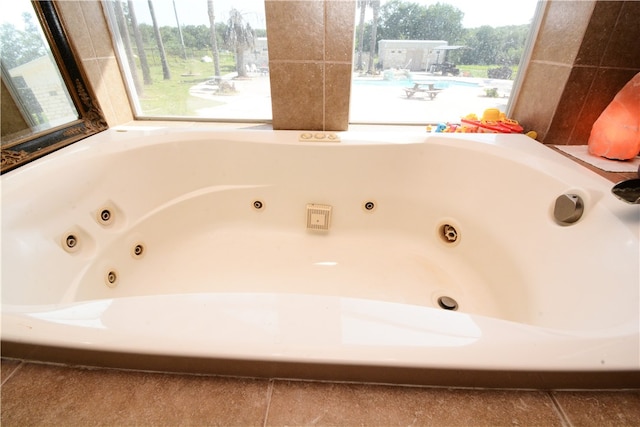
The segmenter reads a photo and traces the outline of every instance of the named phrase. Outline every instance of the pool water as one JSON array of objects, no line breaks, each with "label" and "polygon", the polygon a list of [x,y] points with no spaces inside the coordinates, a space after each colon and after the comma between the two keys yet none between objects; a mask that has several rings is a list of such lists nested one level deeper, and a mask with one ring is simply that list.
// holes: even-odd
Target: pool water
[{"label": "pool water", "polygon": [[361,79],[354,79],[352,84],[359,85],[387,87],[410,87],[417,83],[434,83],[434,87],[440,89],[446,89],[452,87],[481,87],[477,82],[456,80],[421,79],[407,79],[385,80],[375,79],[377,80]]}]

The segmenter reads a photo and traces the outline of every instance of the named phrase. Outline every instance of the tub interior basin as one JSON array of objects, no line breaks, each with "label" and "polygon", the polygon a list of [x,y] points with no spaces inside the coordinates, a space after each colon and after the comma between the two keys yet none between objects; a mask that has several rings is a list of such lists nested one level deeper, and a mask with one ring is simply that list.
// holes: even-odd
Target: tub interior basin
[{"label": "tub interior basin", "polygon": [[[146,133],[119,134],[111,132],[80,147],[67,149],[3,176],[3,236],[2,302],[5,311],[32,306],[57,306],[81,302],[163,295],[229,294],[284,294],[363,299],[452,311],[564,331],[602,330],[631,322],[638,312],[638,212],[611,197],[607,182],[524,136],[477,136],[475,141],[453,136],[409,136],[394,144],[375,134],[344,136],[342,144],[300,144],[291,132],[161,133],[150,139]],[[559,225],[553,218],[554,199],[567,193],[580,195],[586,205],[583,217],[572,226]],[[327,230],[308,229],[308,205],[331,206],[331,220]],[[37,202],[27,195],[38,194]]]}]

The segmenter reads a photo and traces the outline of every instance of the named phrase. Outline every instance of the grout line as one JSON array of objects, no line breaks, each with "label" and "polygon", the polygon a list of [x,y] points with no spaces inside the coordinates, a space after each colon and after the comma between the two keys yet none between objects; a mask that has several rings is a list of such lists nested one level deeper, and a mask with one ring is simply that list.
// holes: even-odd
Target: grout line
[{"label": "grout line", "polygon": [[13,369],[11,373],[9,373],[5,379],[1,382],[0,386],[4,386],[22,367],[25,363],[24,361],[20,360],[18,365]]},{"label": "grout line", "polygon": [[326,124],[327,116],[326,112],[327,108],[326,101],[326,91],[327,81],[326,64],[327,34],[327,20],[328,16],[327,9],[328,7],[327,0],[323,0],[323,43],[322,56],[323,54],[322,63],[322,126],[322,130],[326,131],[327,127]]},{"label": "grout line", "polygon": [[267,399],[265,412],[263,424],[263,427],[265,427],[268,425],[267,423],[269,415],[271,400],[274,384],[274,379],[269,379],[267,390]]},{"label": "grout line", "polygon": [[[610,31],[606,41],[604,44],[604,49],[602,52],[598,62],[598,68],[602,67],[604,60],[609,49],[610,44],[615,30],[617,28],[623,14],[624,4],[621,4],[613,26]],[[595,4],[593,11],[595,11]]]},{"label": "grout line", "polygon": [[548,391],[547,393],[553,403],[555,409],[557,413],[561,420],[563,426],[573,427],[572,426],[572,424],[569,419],[567,415],[558,401],[552,391]]}]

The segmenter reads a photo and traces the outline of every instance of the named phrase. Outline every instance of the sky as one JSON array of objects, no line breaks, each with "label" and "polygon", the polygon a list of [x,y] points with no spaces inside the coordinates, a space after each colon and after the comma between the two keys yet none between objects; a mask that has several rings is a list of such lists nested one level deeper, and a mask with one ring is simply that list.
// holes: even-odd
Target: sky
[{"label": "sky", "polygon": [[[526,24],[530,23],[535,11],[536,0],[408,0],[425,5],[434,4],[438,2],[451,4],[464,12],[463,26],[469,28],[485,25],[497,26]],[[155,13],[160,25],[176,26],[176,20],[173,7],[174,1],[181,25],[208,25],[207,0],[153,0]],[[217,22],[226,22],[230,9],[236,7],[244,16],[246,21],[256,28],[262,29],[266,27],[264,17],[264,0],[214,0],[214,9]],[[1,22],[7,21],[22,25],[21,12],[31,7],[28,0],[2,0],[0,7]],[[147,0],[134,0],[138,21],[151,23]]]},{"label": "sky", "polygon": [[[470,28],[485,25],[499,26],[525,24],[530,23],[534,13],[537,0],[407,0],[425,5],[434,4],[438,2],[451,4],[464,12],[463,26]],[[265,28],[264,19],[264,0],[214,0],[214,8],[216,16],[216,21],[227,21],[229,10],[234,7],[244,14],[245,18],[255,28]],[[193,24],[208,23],[206,0],[175,0],[181,24]],[[175,17],[173,11],[173,0],[154,0],[157,17],[164,25],[175,25]],[[136,9],[147,14],[146,0],[135,0]],[[383,5],[386,0],[382,0]]]}]

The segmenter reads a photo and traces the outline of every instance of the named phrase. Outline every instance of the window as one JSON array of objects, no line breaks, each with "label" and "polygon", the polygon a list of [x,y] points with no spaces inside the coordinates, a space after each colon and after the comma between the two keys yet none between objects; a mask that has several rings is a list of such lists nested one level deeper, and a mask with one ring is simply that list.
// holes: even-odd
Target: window
[{"label": "window", "polygon": [[122,62],[128,65],[124,71],[129,83],[130,95],[136,116],[140,118],[176,117],[189,118],[205,118],[221,120],[271,120],[271,105],[264,0],[245,0],[241,2],[229,0],[148,0],[110,1],[105,2],[111,30],[116,38]]},{"label": "window", "polygon": [[[487,108],[507,109],[536,10],[536,0],[494,0],[487,2],[463,0],[356,0],[355,38],[350,109],[350,123],[428,123],[456,120],[471,113],[479,115]],[[129,82],[130,95],[137,117],[261,121],[271,119],[271,100],[264,0],[127,0],[108,0],[105,5]],[[287,21],[273,24],[286,27]]]},{"label": "window", "polygon": [[470,113],[480,116],[486,108],[497,108],[504,112],[513,90],[520,62],[524,55],[536,8],[536,0],[493,0],[489,2],[462,0],[378,0],[357,1],[354,65],[355,71],[352,84],[350,122],[419,123],[454,121]]}]

